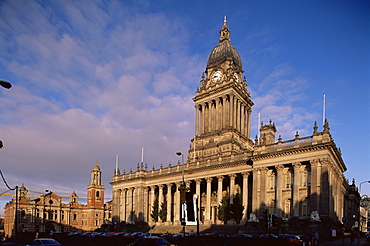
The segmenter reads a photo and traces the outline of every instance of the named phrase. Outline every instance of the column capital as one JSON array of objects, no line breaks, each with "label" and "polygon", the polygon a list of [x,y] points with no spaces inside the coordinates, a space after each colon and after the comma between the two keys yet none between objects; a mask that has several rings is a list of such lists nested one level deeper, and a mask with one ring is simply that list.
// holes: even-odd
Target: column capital
[{"label": "column capital", "polygon": [[269,169],[266,167],[262,167],[260,168],[261,174],[266,175],[266,174]]},{"label": "column capital", "polygon": [[201,183],[202,181],[202,179],[198,178],[199,179],[195,179],[195,182],[197,185]]},{"label": "column capital", "polygon": [[223,181],[224,178],[226,178],[222,175],[218,175],[220,176],[217,176],[217,178],[219,182]]},{"label": "column capital", "polygon": [[254,175],[258,175],[260,170],[260,168],[254,168],[252,171]]},{"label": "column capital", "polygon": [[167,187],[172,187],[173,185],[173,183],[169,183],[168,182]]},{"label": "column capital", "polygon": [[236,178],[236,174],[234,173],[228,175],[230,179],[235,179]]},{"label": "column capital", "polygon": [[296,170],[300,170],[301,166],[302,166],[301,162],[295,162],[293,163],[292,164],[292,165],[295,171]]},{"label": "column capital", "polygon": [[213,179],[212,177],[207,177],[206,180],[207,183],[211,183]]},{"label": "column capital", "polygon": [[310,159],[310,164],[312,167],[316,167],[320,165],[320,163],[319,159],[312,159],[311,161]]},{"label": "column capital", "polygon": [[243,177],[243,178],[247,178],[250,174],[250,172],[243,172],[241,173]]},{"label": "column capital", "polygon": [[284,170],[284,166],[282,165],[276,165],[275,167],[277,171],[278,172],[282,172]]},{"label": "column capital", "polygon": [[162,189],[166,186],[163,184],[162,184],[160,186],[159,184],[159,189],[164,190]]}]

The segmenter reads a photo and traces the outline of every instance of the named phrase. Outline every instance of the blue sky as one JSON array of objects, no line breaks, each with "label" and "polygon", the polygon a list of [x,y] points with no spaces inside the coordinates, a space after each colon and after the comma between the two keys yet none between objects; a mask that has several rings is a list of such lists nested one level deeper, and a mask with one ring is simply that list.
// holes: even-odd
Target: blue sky
[{"label": "blue sky", "polygon": [[[122,171],[136,170],[137,163],[141,161],[141,147],[145,148],[144,161],[151,168],[178,162],[177,151],[187,152],[194,130],[194,106],[192,101],[211,51],[217,43],[224,16],[231,31],[231,42],[240,54],[249,90],[254,104],[252,116],[252,140],[257,132],[257,115],[259,111],[263,122],[274,121],[283,140],[293,139],[297,130],[301,137],[312,135],[314,121],[318,121],[321,131],[323,94],[326,93],[326,114],[335,143],[340,147],[348,170],[344,175],[350,180],[355,179],[357,184],[370,179],[369,167],[370,163],[370,98],[369,70],[370,66],[370,16],[370,3],[366,1],[142,1],[52,1],[4,0],[0,3],[0,79],[12,82],[13,88],[0,90],[0,138],[6,147],[0,151],[1,159],[0,168],[11,186],[24,184],[30,190],[36,193],[48,189],[60,194],[69,194],[75,190],[80,197],[86,197],[86,189],[95,160],[99,161],[108,195],[115,165],[115,156],[119,154],[119,166]],[[362,184],[363,193],[370,195],[370,184]],[[0,206],[11,198],[1,195]],[[0,192],[7,191],[5,185],[0,185]]]}]

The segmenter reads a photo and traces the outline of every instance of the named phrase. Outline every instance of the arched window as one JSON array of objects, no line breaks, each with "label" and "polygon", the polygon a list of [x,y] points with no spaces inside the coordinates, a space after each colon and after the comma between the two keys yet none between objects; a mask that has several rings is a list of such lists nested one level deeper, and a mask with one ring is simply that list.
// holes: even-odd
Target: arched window
[{"label": "arched window", "polygon": [[75,212],[73,215],[73,221],[77,221],[77,214]]},{"label": "arched window", "polygon": [[309,201],[307,198],[305,199],[301,202],[301,215],[302,217],[306,217],[310,215],[310,210]]},{"label": "arched window", "polygon": [[96,197],[99,198],[100,196],[100,192],[98,191],[96,191]]},{"label": "arched window", "polygon": [[286,177],[286,188],[291,188],[291,172],[287,172]]},{"label": "arched window", "polygon": [[274,190],[276,186],[275,183],[275,179],[276,181],[275,177],[275,173],[273,172],[272,172],[269,178],[269,189],[273,190],[273,188]]},{"label": "arched window", "polygon": [[20,214],[21,219],[26,219],[26,211],[25,210],[21,210],[21,216]]}]

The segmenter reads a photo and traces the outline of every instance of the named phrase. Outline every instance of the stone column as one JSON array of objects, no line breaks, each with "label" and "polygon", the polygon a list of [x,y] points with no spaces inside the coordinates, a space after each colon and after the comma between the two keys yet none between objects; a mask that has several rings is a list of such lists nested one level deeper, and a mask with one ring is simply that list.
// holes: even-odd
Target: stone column
[{"label": "stone column", "polygon": [[174,196],[175,201],[174,206],[174,223],[175,225],[179,225],[180,223],[180,191],[178,190],[179,186],[180,188],[181,182],[176,182],[176,188]]},{"label": "stone column", "polygon": [[128,214],[129,212],[128,217],[128,221],[133,221],[133,196],[134,188],[132,187],[130,188],[129,189],[128,194],[129,198],[128,207],[129,205]]},{"label": "stone column", "polygon": [[244,136],[245,134],[245,129],[246,131],[245,122],[245,108],[244,104],[241,104],[241,132]]},{"label": "stone column", "polygon": [[197,105],[195,105],[195,111],[196,115],[195,124],[195,135],[198,136],[199,134],[199,106]]},{"label": "stone column", "polygon": [[232,129],[234,127],[234,123],[233,125],[234,119],[234,96],[232,95],[230,95],[229,111],[229,125]]},{"label": "stone column", "polygon": [[200,190],[201,186],[200,188],[201,182],[203,180],[199,179],[197,179],[195,180],[196,186],[196,194],[198,197],[198,208],[197,208],[199,212],[198,215],[199,216],[201,204],[200,205],[201,201],[201,192]]},{"label": "stone column", "polygon": [[237,122],[236,124],[237,120],[237,105],[238,101],[235,97],[234,99],[233,112],[233,126],[236,130],[237,128]]},{"label": "stone column", "polygon": [[206,217],[205,219],[207,223],[208,223],[212,222],[210,220],[210,216],[211,210],[210,212],[211,206],[211,185],[212,179],[213,178],[210,177],[206,178],[207,187],[206,192],[207,199],[206,200],[206,210],[205,208],[206,213]]},{"label": "stone column", "polygon": [[247,111],[247,139],[250,139],[250,123],[251,109],[248,108]]},{"label": "stone column", "polygon": [[[219,206],[221,204],[223,187],[223,181],[225,177],[223,176],[217,176],[218,182],[217,197],[218,202]],[[219,221],[218,224],[223,224],[223,221]]]},{"label": "stone column", "polygon": [[284,174],[283,176],[284,166],[282,165],[278,165],[276,166],[277,174],[277,179],[276,198],[276,213],[278,217],[281,217],[282,215],[282,208],[283,210],[282,203],[282,191],[284,183]]},{"label": "stone column", "polygon": [[259,170],[256,168],[252,170],[253,176],[253,184],[252,191],[253,189],[252,195],[253,199],[252,200],[252,212],[258,215],[257,213],[258,213],[260,205],[259,200]]},{"label": "stone column", "polygon": [[[260,197],[261,211],[265,211],[263,210],[266,209],[266,204],[269,202],[266,200],[267,188],[266,189],[267,178],[266,180],[268,168],[267,167],[263,167],[259,170],[261,171],[260,178]],[[263,207],[262,205],[263,203]]]},{"label": "stone column", "polygon": [[319,211],[319,205],[318,207],[319,202],[318,179],[318,171],[317,173],[318,161],[316,160],[312,160],[310,161],[311,167],[311,191],[310,193],[311,211]]},{"label": "stone column", "polygon": [[211,102],[209,102],[208,101],[206,110],[205,114],[206,112],[205,123],[205,133],[206,133],[210,132],[210,128],[211,112],[210,114],[211,110]]},{"label": "stone column", "polygon": [[162,203],[164,202],[163,191],[164,185],[162,184],[163,185],[159,185],[159,191],[158,200],[159,208],[160,208]]},{"label": "stone column", "polygon": [[230,124],[230,98],[230,96],[228,101],[228,96],[225,96],[224,104],[224,108],[225,122],[225,128],[229,128]]},{"label": "stone column", "polygon": [[155,190],[156,186],[150,186],[150,200],[149,215],[148,222],[151,221],[152,221],[151,216],[151,215],[153,212],[153,207],[155,200]]},{"label": "stone column", "polygon": [[229,174],[230,182],[230,204],[233,204],[234,192],[235,182],[236,174]]},{"label": "stone column", "polygon": [[150,209],[149,204],[149,188],[148,186],[144,188],[143,187],[144,199],[144,221],[149,222],[150,215],[149,213]]},{"label": "stone column", "polygon": [[172,200],[172,183],[168,183],[170,184],[167,184],[167,220],[168,224],[171,224],[171,216]]},{"label": "stone column", "polygon": [[244,207],[243,214],[242,222],[244,222],[245,223],[248,219],[247,208],[248,210],[248,176],[251,174],[248,172],[244,172],[242,173],[243,179],[242,196],[242,203]]},{"label": "stone column", "polygon": [[124,188],[122,192],[122,218],[123,221],[127,221],[126,212],[127,196],[126,197],[127,189],[128,188]]},{"label": "stone column", "polygon": [[200,135],[204,134],[204,104],[202,104],[198,107],[200,107],[200,132],[199,136]]},{"label": "stone column", "polygon": [[218,199],[219,205],[222,199],[222,195],[223,181],[225,177],[223,176],[217,176],[218,182],[217,201]]},{"label": "stone column", "polygon": [[297,162],[295,163],[293,163],[294,172],[293,183],[293,211],[292,215],[295,217],[299,217],[299,203],[300,201],[299,196],[299,192],[301,173],[301,163]]}]

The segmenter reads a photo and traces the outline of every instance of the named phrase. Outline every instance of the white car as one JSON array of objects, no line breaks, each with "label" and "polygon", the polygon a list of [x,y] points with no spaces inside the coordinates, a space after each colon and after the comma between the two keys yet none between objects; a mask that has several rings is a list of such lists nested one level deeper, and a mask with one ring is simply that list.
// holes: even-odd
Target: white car
[{"label": "white car", "polygon": [[63,245],[59,243],[59,242],[52,238],[36,238],[31,245],[25,245],[28,246],[44,245],[49,246],[59,246]]}]

